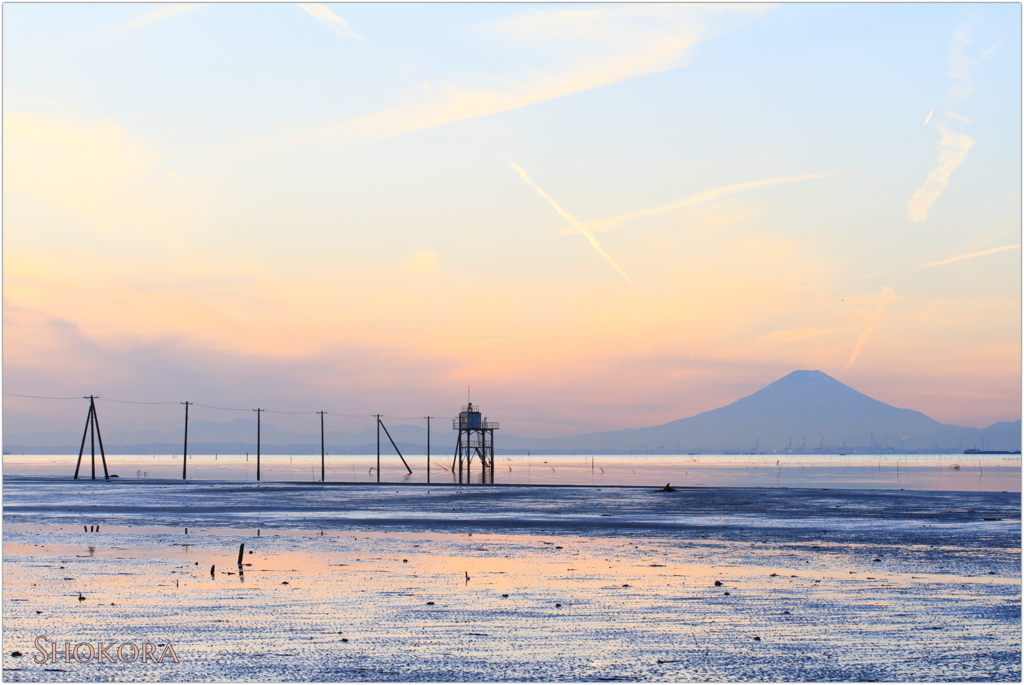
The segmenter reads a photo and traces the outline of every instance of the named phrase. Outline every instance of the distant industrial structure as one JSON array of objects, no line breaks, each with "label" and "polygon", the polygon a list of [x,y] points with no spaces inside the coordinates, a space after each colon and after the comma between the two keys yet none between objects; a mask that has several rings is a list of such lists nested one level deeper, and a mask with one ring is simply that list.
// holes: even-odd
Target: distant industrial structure
[{"label": "distant industrial structure", "polygon": [[451,470],[457,474],[459,483],[470,483],[471,467],[474,457],[478,459],[481,466],[481,483],[494,483],[494,431],[500,428],[498,422],[489,422],[486,417],[482,417],[481,410],[470,402],[463,406],[458,418],[453,419],[453,430],[459,431]]}]

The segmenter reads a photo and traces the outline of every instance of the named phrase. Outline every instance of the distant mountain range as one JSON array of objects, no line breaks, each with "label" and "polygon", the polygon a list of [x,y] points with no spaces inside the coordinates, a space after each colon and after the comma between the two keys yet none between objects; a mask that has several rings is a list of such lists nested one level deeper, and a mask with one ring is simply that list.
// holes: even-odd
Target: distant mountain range
[{"label": "distant mountain range", "polygon": [[[866,396],[819,371],[797,370],[752,394],[720,408],[653,427],[590,433],[549,439],[496,435],[498,453],[592,453],[596,454],[661,453],[805,453],[952,452],[970,448],[1016,451],[1021,449],[1021,421],[1001,422],[980,430],[941,423],[917,411],[897,408]],[[238,419],[225,423],[198,421],[189,424],[189,452],[193,454],[230,454],[255,453],[255,420]],[[105,435],[105,447],[110,454],[180,454],[182,430],[164,432],[149,429],[135,432],[114,430]],[[82,433],[66,431],[57,433],[17,433],[3,436],[5,454],[77,454]],[[267,454],[320,454],[319,435],[288,433],[263,422],[260,451]],[[376,452],[376,430],[372,428],[357,432],[332,432],[324,436],[330,454],[368,454]],[[403,453],[425,454],[426,430],[422,426],[398,425],[387,427]],[[433,454],[452,453],[455,434],[448,430],[433,430],[431,438]],[[389,442],[382,435],[382,453],[394,453]]]}]

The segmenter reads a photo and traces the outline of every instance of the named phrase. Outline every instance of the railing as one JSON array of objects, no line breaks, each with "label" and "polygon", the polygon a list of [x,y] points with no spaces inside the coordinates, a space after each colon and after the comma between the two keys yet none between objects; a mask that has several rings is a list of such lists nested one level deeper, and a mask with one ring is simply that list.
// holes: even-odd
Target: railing
[{"label": "railing", "polygon": [[480,429],[495,430],[499,429],[499,422],[494,422],[479,420],[472,420],[460,417],[460,418],[453,419],[453,430],[475,430]]}]

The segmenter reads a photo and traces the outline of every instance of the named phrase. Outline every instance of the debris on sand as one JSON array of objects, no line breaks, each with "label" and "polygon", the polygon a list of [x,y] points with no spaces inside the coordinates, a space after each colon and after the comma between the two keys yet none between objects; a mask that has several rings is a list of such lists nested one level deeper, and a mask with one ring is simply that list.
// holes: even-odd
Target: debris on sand
[{"label": "debris on sand", "polygon": [[720,587],[723,585],[721,581],[720,580],[716,580],[714,583],[715,587]]}]

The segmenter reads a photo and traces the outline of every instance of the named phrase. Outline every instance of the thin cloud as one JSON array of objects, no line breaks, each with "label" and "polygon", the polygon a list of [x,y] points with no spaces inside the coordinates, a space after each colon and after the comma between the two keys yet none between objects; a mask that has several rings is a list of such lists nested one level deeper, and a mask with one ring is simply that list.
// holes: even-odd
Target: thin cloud
[{"label": "thin cloud", "polygon": [[365,38],[355,31],[348,22],[334,14],[329,8],[320,3],[299,3],[299,7],[336,33],[343,36],[362,40]]},{"label": "thin cloud", "polygon": [[[504,67],[510,74],[479,74],[469,77],[492,85],[469,87],[447,80],[442,73],[432,82],[410,88],[402,95],[403,105],[391,104],[366,116],[325,127],[303,139],[304,144],[328,138],[337,141],[387,138],[479,116],[501,112],[646,75],[679,68],[698,45],[737,28],[759,16],[766,9],[758,6],[663,5],[605,5],[594,8],[537,10],[507,18],[482,29],[494,44],[517,48],[517,58]],[[528,58],[541,61],[543,67],[522,70],[524,50]]]},{"label": "thin cloud", "polygon": [[[908,201],[907,210],[907,220],[924,223],[934,202],[943,193],[954,170],[964,162],[975,141],[968,136],[956,133],[937,121],[935,126],[940,135],[939,146],[939,164],[928,175],[924,183]],[[950,83],[945,98],[930,111],[925,121],[926,126],[940,103],[949,107],[953,101],[966,98],[974,91],[968,66],[973,62],[963,49],[971,43],[970,33],[972,25],[968,23],[958,27],[953,37],[948,59]],[[948,108],[944,115],[945,120],[969,123],[970,119]]]},{"label": "thin cloud", "polygon": [[895,295],[894,290],[888,287],[882,287],[882,295],[879,301],[875,316],[858,339],[847,365],[845,369],[849,370],[861,353],[865,344],[877,325],[884,316],[886,305],[891,298]]},{"label": "thin cloud", "polygon": [[205,3],[184,3],[165,6],[147,13],[141,16],[117,26],[116,30],[130,30],[154,23],[159,22],[202,7]]},{"label": "thin cloud", "polygon": [[616,270],[628,283],[633,284],[632,280],[605,250],[595,236],[574,217],[565,210],[549,195],[532,181],[525,170],[511,160],[507,158],[506,159],[517,172],[523,180],[552,205],[552,206],[561,216],[578,230],[585,235],[590,243]]},{"label": "thin cloud", "polygon": [[912,221],[925,222],[932,205],[947,187],[950,176],[966,159],[968,152],[976,142],[966,135],[958,134],[937,123],[936,127],[940,133],[940,142],[939,165],[929,173],[923,185],[908,201],[907,218]]},{"label": "thin cloud", "polygon": [[931,263],[920,265],[913,268],[925,268],[943,265],[955,262],[1005,251],[1008,250],[1021,248],[1021,244],[1014,244],[988,250],[971,253]]},{"label": "thin cloud", "polygon": [[[660,206],[627,213],[608,218],[585,222],[580,224],[592,232],[599,232],[613,230],[623,223],[631,220],[670,213],[685,207],[753,189],[831,176],[836,174],[828,173],[814,173],[795,176],[777,178],[725,186],[705,191],[676,202]],[[559,235],[565,235],[579,230],[576,224],[559,230]]]},{"label": "thin cloud", "polygon": [[936,109],[941,103],[941,101],[933,106],[929,112],[925,120],[923,125],[926,126],[930,121]]},{"label": "thin cloud", "polygon": [[970,253],[938,261],[890,271],[868,274],[856,277],[851,280],[859,280],[865,278],[887,275],[918,269],[944,265],[960,261],[997,253],[1008,250],[1021,248],[1022,244],[1013,244],[987,250]]}]

